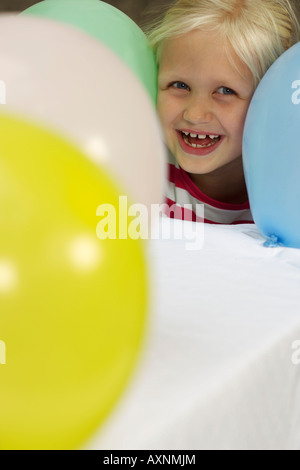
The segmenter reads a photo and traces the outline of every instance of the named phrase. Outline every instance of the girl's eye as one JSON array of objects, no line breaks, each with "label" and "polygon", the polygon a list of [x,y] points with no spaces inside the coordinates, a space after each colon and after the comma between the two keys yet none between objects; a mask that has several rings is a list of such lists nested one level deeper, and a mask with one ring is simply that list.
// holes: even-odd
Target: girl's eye
[{"label": "girl's eye", "polygon": [[236,94],[233,90],[227,87],[221,86],[223,87],[221,87],[216,91],[219,93],[225,95],[232,95]]},{"label": "girl's eye", "polygon": [[173,82],[171,85],[172,87],[183,90],[190,90],[189,86],[187,85],[183,82],[177,81],[178,82]]}]

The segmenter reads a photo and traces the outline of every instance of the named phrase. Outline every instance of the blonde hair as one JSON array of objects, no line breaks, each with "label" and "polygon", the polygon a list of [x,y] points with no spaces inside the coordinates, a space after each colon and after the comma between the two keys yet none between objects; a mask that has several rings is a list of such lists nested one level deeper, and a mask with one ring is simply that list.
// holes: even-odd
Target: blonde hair
[{"label": "blonde hair", "polygon": [[229,57],[231,48],[251,71],[256,86],[272,63],[286,50],[300,40],[300,28],[296,13],[291,1],[287,0],[178,0],[167,11],[164,17],[146,31],[150,45],[155,52],[158,65],[161,57],[162,46],[165,40],[178,37],[195,29],[215,32],[221,35]]}]

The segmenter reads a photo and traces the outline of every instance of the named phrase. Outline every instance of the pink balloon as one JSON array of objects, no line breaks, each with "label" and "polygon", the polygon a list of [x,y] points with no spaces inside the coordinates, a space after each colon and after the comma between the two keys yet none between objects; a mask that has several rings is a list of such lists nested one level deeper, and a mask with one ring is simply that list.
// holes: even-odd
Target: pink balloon
[{"label": "pink balloon", "polygon": [[113,173],[133,202],[141,203],[148,206],[162,202],[165,176],[165,150],[159,124],[153,104],[141,83],[133,73],[110,49],[88,35],[70,26],[52,20],[36,17],[1,14],[0,19],[0,81],[5,90],[5,104],[1,105],[1,111],[13,112],[51,128],[74,143],[91,158]]}]

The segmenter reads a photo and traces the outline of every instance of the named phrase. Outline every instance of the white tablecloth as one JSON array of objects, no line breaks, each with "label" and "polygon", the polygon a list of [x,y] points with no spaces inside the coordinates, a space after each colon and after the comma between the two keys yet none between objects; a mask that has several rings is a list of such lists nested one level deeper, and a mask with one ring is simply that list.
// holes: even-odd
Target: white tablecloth
[{"label": "white tablecloth", "polygon": [[[161,221],[164,231],[156,241],[155,236],[147,243],[153,281],[153,296],[147,342],[142,352],[138,367],[126,391],[106,422],[87,444],[88,449],[125,450],[271,449],[300,449],[300,364],[295,363],[295,341],[300,339],[300,249],[280,248],[267,248],[263,246],[264,239],[255,225],[225,226],[199,224],[197,235],[194,223],[165,219]],[[196,234],[199,242],[198,249],[192,249],[191,238]],[[179,239],[167,239],[169,227],[173,230]],[[200,247],[204,230],[204,244]]]}]

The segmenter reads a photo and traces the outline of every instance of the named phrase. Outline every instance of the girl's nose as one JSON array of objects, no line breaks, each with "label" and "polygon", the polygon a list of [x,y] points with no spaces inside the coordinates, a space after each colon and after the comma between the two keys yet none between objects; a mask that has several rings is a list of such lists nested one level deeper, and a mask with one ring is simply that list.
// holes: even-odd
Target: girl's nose
[{"label": "girl's nose", "polygon": [[213,114],[212,107],[210,101],[211,100],[199,98],[195,99],[195,98],[190,100],[187,104],[186,108],[185,108],[183,116],[186,121],[193,124],[208,123],[212,120]]}]

